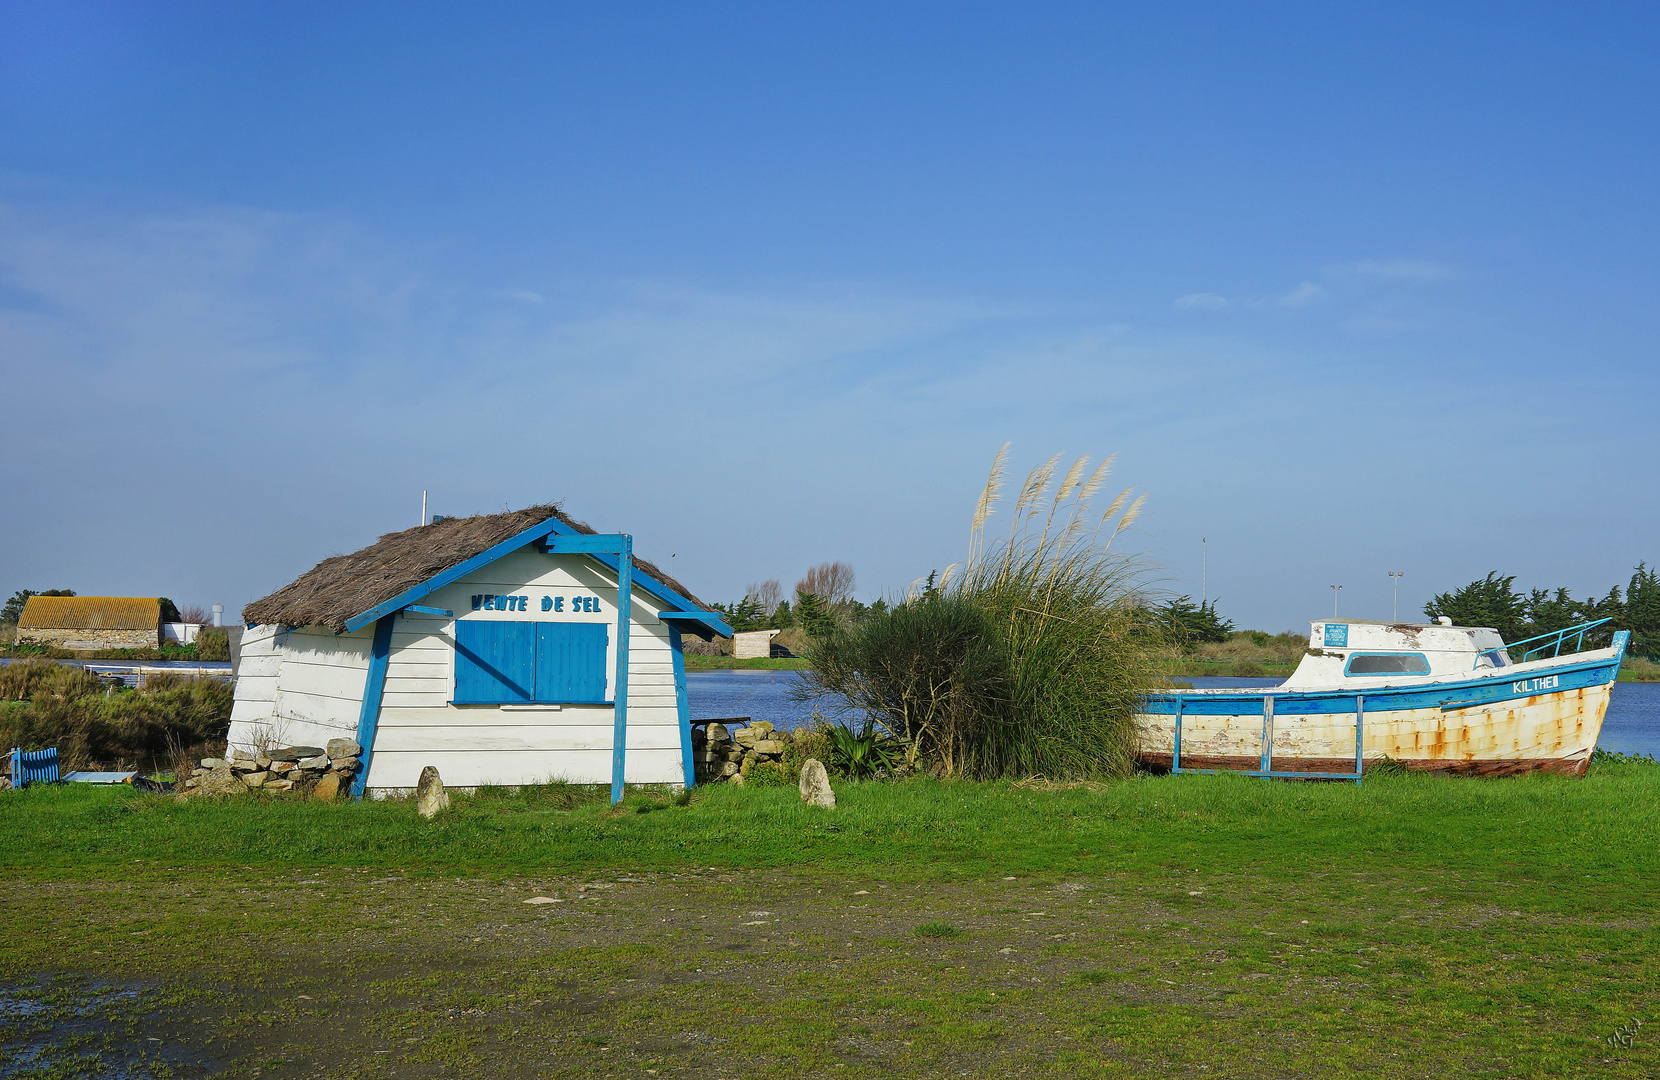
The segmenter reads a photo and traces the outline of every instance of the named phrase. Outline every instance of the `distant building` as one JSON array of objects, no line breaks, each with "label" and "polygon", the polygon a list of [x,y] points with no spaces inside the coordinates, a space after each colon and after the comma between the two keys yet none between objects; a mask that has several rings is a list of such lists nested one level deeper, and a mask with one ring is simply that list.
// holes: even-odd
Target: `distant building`
[{"label": "distant building", "polygon": [[782,631],[775,629],[739,632],[733,635],[734,649],[733,656],[738,659],[768,658],[773,655],[772,639]]},{"label": "distant building", "polygon": [[19,620],[16,638],[21,642],[30,642],[71,650],[94,650],[116,648],[157,648],[163,638],[163,601],[155,597],[52,597],[39,595],[28,598]]}]

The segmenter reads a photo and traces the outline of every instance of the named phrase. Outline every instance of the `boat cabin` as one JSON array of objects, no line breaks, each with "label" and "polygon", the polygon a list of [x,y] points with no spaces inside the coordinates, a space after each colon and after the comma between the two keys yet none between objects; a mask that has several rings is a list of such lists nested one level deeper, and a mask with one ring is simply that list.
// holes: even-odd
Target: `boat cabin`
[{"label": "boat cabin", "polygon": [[1394,685],[1421,679],[1460,678],[1512,665],[1503,641],[1496,629],[1453,627],[1448,620],[1433,625],[1349,619],[1311,622],[1310,645],[1294,674],[1282,685],[1285,690],[1301,690]]}]

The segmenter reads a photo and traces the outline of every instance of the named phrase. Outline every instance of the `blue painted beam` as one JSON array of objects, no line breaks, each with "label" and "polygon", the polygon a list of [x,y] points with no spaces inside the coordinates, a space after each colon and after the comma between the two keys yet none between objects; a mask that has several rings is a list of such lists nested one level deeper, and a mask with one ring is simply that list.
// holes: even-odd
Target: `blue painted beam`
[{"label": "blue painted beam", "polygon": [[415,613],[449,618],[453,618],[453,612],[449,610],[411,604],[407,606],[402,610]]},{"label": "blue painted beam", "polygon": [[547,553],[606,554],[618,555],[626,548],[632,548],[621,539],[623,534],[564,534],[550,533],[539,542],[539,547]]},{"label": "blue painted beam", "polygon": [[616,680],[614,699],[613,769],[611,803],[616,804],[622,800],[625,782],[628,681],[633,566],[631,536],[619,533],[620,545],[618,578]]},{"label": "blue painted beam", "polygon": [[687,690],[682,637],[679,629],[671,625],[669,629],[683,766],[684,786],[690,790],[696,783],[696,773],[692,747],[690,711]]},{"label": "blue painted beam", "polygon": [[389,660],[390,647],[395,614],[386,614],[377,621],[372,646],[356,737],[361,749],[358,771],[352,785],[351,793],[355,798],[363,795],[370,769]]},{"label": "blue painted beam", "polygon": [[660,620],[667,621],[680,620],[689,621],[706,622],[711,619],[718,621],[722,618],[719,613],[706,611],[660,611],[657,616]]}]

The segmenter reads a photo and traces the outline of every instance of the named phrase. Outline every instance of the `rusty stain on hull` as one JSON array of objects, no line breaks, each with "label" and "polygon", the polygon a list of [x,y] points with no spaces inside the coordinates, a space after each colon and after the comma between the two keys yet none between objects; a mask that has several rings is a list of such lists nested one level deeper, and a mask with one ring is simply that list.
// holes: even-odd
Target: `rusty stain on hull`
[{"label": "rusty stain on hull", "polygon": [[[1499,702],[1390,711],[1368,709],[1363,742],[1364,759],[1374,762],[1385,757],[1416,770],[1497,777],[1535,771],[1582,777],[1592,754],[1611,697],[1612,682]],[[1275,769],[1290,772],[1352,771],[1354,767],[1354,716],[1351,712],[1275,717],[1271,734]],[[1182,763],[1183,767],[1249,770],[1259,767],[1263,737],[1261,716],[1188,715],[1183,718]],[[1141,730],[1139,760],[1154,770],[1169,770],[1173,756],[1174,715],[1143,713],[1136,717]]]}]

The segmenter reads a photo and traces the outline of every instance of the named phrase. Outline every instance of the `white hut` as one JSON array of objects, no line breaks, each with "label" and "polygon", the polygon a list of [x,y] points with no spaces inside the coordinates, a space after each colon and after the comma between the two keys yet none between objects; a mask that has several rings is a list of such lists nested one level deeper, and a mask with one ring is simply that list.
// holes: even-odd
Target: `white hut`
[{"label": "white hut", "polygon": [[436,765],[448,785],[532,784],[559,778],[575,783],[611,783],[615,799],[625,783],[693,784],[694,774],[681,633],[730,636],[732,629],[657,567],[634,557],[627,534],[599,535],[548,505],[502,514],[446,519],[386,536],[358,552],[325,560],[291,584],[244,608],[245,631],[229,740],[234,750],[269,744],[324,746],[330,738],[354,738],[364,749],[353,792],[413,787],[425,765]]}]

